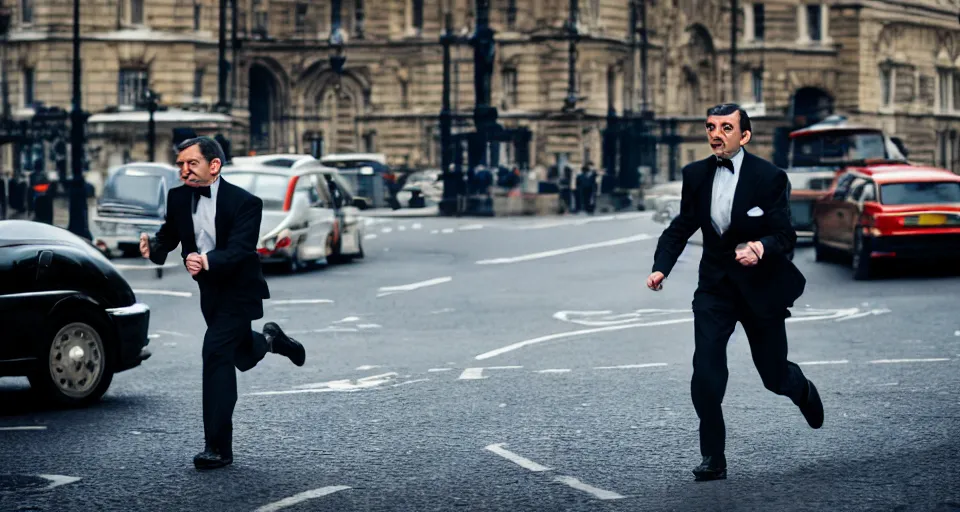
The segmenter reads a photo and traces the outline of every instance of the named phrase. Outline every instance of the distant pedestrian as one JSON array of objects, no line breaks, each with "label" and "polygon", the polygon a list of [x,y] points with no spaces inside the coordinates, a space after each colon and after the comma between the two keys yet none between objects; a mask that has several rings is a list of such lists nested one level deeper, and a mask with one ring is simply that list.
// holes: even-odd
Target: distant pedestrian
[{"label": "distant pedestrian", "polygon": [[726,479],[725,428],[721,406],[728,378],[726,346],[738,320],[746,333],[755,365],[766,388],[793,401],[812,428],[820,428],[824,420],[824,409],[817,389],[804,375],[799,366],[788,360],[785,321],[793,304],[805,289],[805,278],[786,256],[794,249],[797,236],[791,222],[788,198],[789,185],[786,173],[765,160],[746,152],[743,147],[751,140],[752,132],[749,115],[736,104],[723,104],[708,109],[705,125],[707,137],[714,155],[684,167],[680,212],[660,236],[647,286],[657,292],[676,263],[691,235],[699,229],[703,234],[703,254],[699,269],[699,284],[693,299],[695,346],[691,387],[693,404],[700,420],[699,434],[702,463],[693,470],[696,480]]},{"label": "distant pedestrian", "polygon": [[269,292],[255,248],[259,237],[263,205],[261,199],[226,181],[219,175],[225,158],[220,145],[210,137],[201,137],[184,140],[178,147],[177,166],[185,186],[172,188],[168,194],[166,220],[152,240],[146,233],[141,234],[140,249],[142,256],[161,266],[170,252],[180,245],[185,266],[199,286],[201,311],[207,326],[202,348],[203,370],[203,415],[205,435],[205,449],[193,458],[196,469],[214,469],[233,463],[232,438],[232,418],[237,398],[236,368],[244,372],[256,366],[268,351],[286,356],[299,367],[305,363],[305,351],[301,344],[286,335],[275,322],[265,324],[262,334],[251,330],[251,321],[263,317],[263,300],[269,298]]}]

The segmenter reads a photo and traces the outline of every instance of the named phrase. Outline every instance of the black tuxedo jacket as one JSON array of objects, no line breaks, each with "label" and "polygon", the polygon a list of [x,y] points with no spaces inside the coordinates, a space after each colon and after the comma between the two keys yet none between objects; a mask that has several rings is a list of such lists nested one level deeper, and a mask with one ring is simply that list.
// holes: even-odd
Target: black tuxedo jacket
[{"label": "black tuxedo jacket", "polygon": [[[209,318],[218,311],[227,311],[253,320],[263,317],[263,300],[270,297],[268,287],[262,272],[260,260],[256,250],[262,217],[262,200],[246,191],[225,181],[221,175],[217,197],[215,222],[216,236],[216,248],[207,253],[209,270],[203,270],[194,278],[198,283],[201,294],[201,306],[204,316]],[[161,266],[170,252],[180,245],[183,260],[190,253],[198,252],[192,215],[193,209],[193,188],[186,186],[172,188],[168,194],[165,221],[150,244],[150,260]]]},{"label": "black tuxedo jacket", "polygon": [[[699,268],[698,292],[710,292],[720,286],[726,275],[737,286],[754,313],[765,316],[780,316],[803,294],[806,279],[787,257],[794,248],[797,236],[792,224],[788,199],[789,184],[787,174],[769,162],[745,151],[732,205],[730,228],[721,236],[713,226],[710,215],[716,160],[714,156],[684,166],[680,212],[665,230],[659,239],[652,269],[668,276],[691,235],[699,228],[703,235],[703,253]],[[736,245],[750,241],[760,241],[764,247],[763,257],[755,267],[746,267],[735,261]],[[762,215],[750,216],[747,212],[756,207],[763,211]]]}]

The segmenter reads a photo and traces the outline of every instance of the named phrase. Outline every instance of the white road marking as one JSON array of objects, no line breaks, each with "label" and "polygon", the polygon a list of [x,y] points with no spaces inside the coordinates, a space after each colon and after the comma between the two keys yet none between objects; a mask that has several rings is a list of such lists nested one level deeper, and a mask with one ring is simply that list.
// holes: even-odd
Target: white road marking
[{"label": "white road marking", "polygon": [[374,234],[366,234],[364,237],[365,240],[373,239],[377,238],[378,235]]},{"label": "white road marking", "polygon": [[554,481],[562,483],[574,489],[586,492],[602,500],[610,500],[623,499],[626,497],[615,492],[598,488],[582,482],[576,478],[567,476],[559,476],[554,478]]},{"label": "white road marking", "polygon": [[497,366],[499,367],[473,368],[473,367],[465,369],[458,378],[458,380],[473,380],[486,379],[487,377],[483,375],[483,370],[488,369],[494,369],[498,370],[503,369],[522,369],[522,366]]},{"label": "white road marking", "polygon": [[355,383],[348,379],[300,385],[296,386],[291,390],[283,391],[273,391],[250,393],[251,396],[264,396],[309,393],[340,392],[353,392],[378,387],[396,380],[398,374],[393,372],[356,379]]},{"label": "white road marking", "polygon": [[335,323],[343,323],[356,322],[360,320],[360,318],[355,316],[349,316],[334,322]]},{"label": "white road marking", "polygon": [[486,446],[485,449],[514,463],[532,472],[537,472],[552,471],[552,468],[548,468],[505,449],[506,443],[499,443]]},{"label": "white road marking", "polygon": [[571,369],[546,369],[542,370],[538,370],[537,373],[545,374],[560,373],[566,373],[571,371]]},{"label": "white road marking", "polygon": [[451,308],[444,308],[439,310],[431,311],[430,314],[441,314],[446,313],[455,312],[455,309]]},{"label": "white road marking", "polygon": [[444,234],[449,234],[454,232],[454,229],[452,228],[445,228],[440,231]]},{"label": "white road marking", "polygon": [[843,364],[847,364],[850,362],[847,360],[830,360],[826,361],[814,361],[802,362],[796,363],[799,365],[830,365]]},{"label": "white road marking", "polygon": [[445,277],[435,278],[420,282],[403,285],[379,287],[379,292],[382,294],[388,294],[415,290],[421,288],[437,285],[452,281],[452,277],[447,276]]},{"label": "white road marking", "polygon": [[435,229],[430,232],[432,234],[438,234],[439,232],[440,231]]},{"label": "white road marking", "polygon": [[402,225],[397,227],[398,231],[405,231],[406,229],[406,227]]},{"label": "white road marking", "polygon": [[529,254],[513,257],[484,260],[477,261],[476,264],[482,265],[497,264],[507,264],[534,260],[567,254],[592,249],[615,246],[657,238],[647,234],[640,234],[633,236],[600,242],[553,250]]},{"label": "white road marking", "polygon": [[158,334],[148,334],[147,338],[150,339],[156,339],[160,337],[160,335]]},{"label": "white road marking", "polygon": [[276,502],[270,503],[259,508],[254,512],[274,512],[306,501],[315,499],[345,490],[352,489],[348,486],[338,485],[340,486],[329,486],[303,492]]},{"label": "white road marking", "polygon": [[418,223],[414,223],[412,226],[412,229],[415,230],[419,230],[422,228],[422,224]]},{"label": "white road marking", "polygon": [[369,370],[373,369],[380,368],[383,366],[377,365],[363,365],[356,368],[354,370],[361,371]]},{"label": "white road marking", "polygon": [[444,372],[451,371],[454,369],[452,368],[432,368],[427,370],[429,373],[440,372]]},{"label": "white road marking", "polygon": [[960,330],[956,330],[954,333],[954,336],[960,337]]},{"label": "white road marking", "polygon": [[694,321],[692,317],[686,318],[659,321],[655,322],[638,323],[625,325],[618,325],[572,331],[562,332],[522,341],[478,355],[474,359],[482,360],[497,356],[520,348],[553,340],[589,334],[642,327],[669,325]]},{"label": "white road marking", "polygon": [[485,227],[481,224],[471,224],[467,225],[461,226],[458,229],[461,231],[465,231],[480,230],[484,228]]},{"label": "white road marking", "polygon": [[46,487],[42,490],[49,490],[60,486],[65,485],[79,481],[82,478],[78,477],[59,475],[53,475],[41,474],[36,476],[38,476],[45,479],[50,481],[51,483]]},{"label": "white road marking", "polygon": [[267,301],[269,305],[273,306],[280,305],[291,305],[314,304],[331,304],[335,302],[333,300],[325,299],[271,299]]},{"label": "white road marking", "polygon": [[393,229],[389,227],[385,227],[381,229],[382,234],[383,233],[388,233],[392,232]]},{"label": "white road marking", "polygon": [[193,295],[191,292],[186,292],[165,290],[143,289],[133,289],[132,291],[137,295],[156,295],[169,296],[189,298]]},{"label": "white road marking", "polygon": [[654,367],[660,367],[667,366],[667,363],[646,363],[644,364],[634,364],[614,366],[609,366],[595,367],[594,369],[600,370],[615,369],[636,369]]},{"label": "white road marking", "polygon": [[431,380],[428,378],[424,378],[422,379],[418,379],[406,381],[391,385],[393,386],[391,387],[397,387],[414,383],[422,382]]},{"label": "white road marking", "polygon": [[865,311],[852,314],[851,315],[836,319],[835,321],[840,322],[872,315],[878,315],[892,312],[888,309],[873,309],[871,310]]},{"label": "white road marking", "polygon": [[378,324],[374,324],[372,323],[370,324],[357,324],[357,328],[361,329],[372,329],[381,328],[382,326]]},{"label": "white road marking", "polygon": [[38,431],[45,430],[48,428],[45,426],[15,426],[13,427],[0,427],[0,431]]},{"label": "white road marking", "polygon": [[950,361],[950,358],[922,358],[920,359],[899,359],[877,360],[870,361],[871,364],[886,364],[901,363],[924,362],[937,362]]},{"label": "white road marking", "polygon": [[559,320],[582,325],[600,327],[598,326],[621,325],[668,315],[685,314],[689,314],[693,311],[689,309],[639,309],[632,312],[620,314],[613,314],[613,312],[608,310],[600,311],[560,311],[554,314],[553,318]]},{"label": "white road marking", "polygon": [[140,265],[132,264],[121,264],[117,263],[113,264],[113,267],[119,270],[155,270],[159,268],[170,268],[177,267],[181,264],[174,262],[170,262],[163,265],[147,264]]},{"label": "white road marking", "polygon": [[156,332],[160,334],[173,335],[171,336],[182,337],[187,337],[186,335],[178,332],[165,330],[157,330]]},{"label": "white road marking", "polygon": [[177,346],[177,343],[175,342],[165,342],[163,345],[163,346],[168,347],[173,347]]}]

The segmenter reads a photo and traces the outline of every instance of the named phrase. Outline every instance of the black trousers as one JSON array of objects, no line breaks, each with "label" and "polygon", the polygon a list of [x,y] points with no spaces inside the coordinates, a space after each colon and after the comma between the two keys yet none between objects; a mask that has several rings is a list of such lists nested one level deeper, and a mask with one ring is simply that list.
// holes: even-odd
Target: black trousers
[{"label": "black trousers", "polygon": [[251,330],[251,319],[234,314],[222,307],[220,311],[204,314],[207,325],[202,351],[203,366],[202,383],[203,413],[205,440],[208,447],[219,449],[223,455],[232,455],[232,417],[237,398],[237,381],[235,368],[241,371],[246,371],[256,366],[268,351],[269,345],[263,334]]},{"label": "black trousers", "polygon": [[806,395],[807,381],[799,366],[787,359],[787,340],[784,320],[790,315],[786,309],[780,317],[762,317],[751,313],[741,292],[732,281],[726,278],[721,286],[714,286],[707,290],[697,289],[693,303],[695,334],[695,348],[691,386],[692,400],[700,421],[699,433],[702,456],[723,455],[725,448],[725,427],[721,405],[728,380],[726,350],[728,341],[738,320],[743,327],[749,342],[753,360],[765,387],[776,394],[788,397],[798,406]]}]

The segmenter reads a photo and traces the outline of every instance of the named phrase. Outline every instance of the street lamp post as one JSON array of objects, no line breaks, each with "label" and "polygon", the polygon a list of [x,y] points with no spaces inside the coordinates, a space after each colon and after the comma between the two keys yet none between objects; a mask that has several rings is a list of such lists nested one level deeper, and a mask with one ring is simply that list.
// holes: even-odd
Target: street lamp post
[{"label": "street lamp post", "polygon": [[86,192],[86,188],[83,175],[84,141],[85,124],[87,116],[82,110],[81,81],[80,32],[80,0],[73,0],[74,11],[73,40],[73,97],[71,117],[71,160],[73,176],[70,198],[70,210],[68,230],[81,237],[88,239],[92,238],[88,226]]},{"label": "street lamp post", "polygon": [[731,17],[730,30],[731,44],[730,48],[731,70],[731,88],[730,95],[731,101],[738,102],[737,91],[737,40],[738,26],[737,28],[739,4],[737,0],[731,0]]},{"label": "street lamp post", "polygon": [[216,108],[223,113],[229,111],[229,104],[227,96],[228,63],[226,57],[226,37],[227,15],[227,0],[219,0],[219,31],[218,54],[218,102]]},{"label": "street lamp post", "polygon": [[10,9],[6,7],[0,7],[0,38],[2,38],[2,43],[0,43],[0,85],[2,98],[3,118],[6,122],[10,117],[10,108],[8,82],[6,64],[6,53],[11,15]]},{"label": "street lamp post", "polygon": [[445,29],[440,39],[443,50],[443,77],[442,106],[439,118],[440,130],[441,158],[441,170],[444,184],[440,212],[444,215],[453,215],[457,209],[459,185],[458,181],[459,175],[452,170],[454,150],[452,139],[451,84],[451,46],[456,38],[453,33],[452,13],[448,10],[445,15]]},{"label": "street lamp post", "polygon": [[495,31],[489,26],[490,0],[476,0],[477,19],[475,32],[470,42],[474,49],[474,77],[475,101],[474,120],[476,131],[479,159],[478,164],[487,165],[487,143],[490,133],[495,127],[498,115],[497,108],[491,105],[491,85],[495,52]]},{"label": "street lamp post", "polygon": [[148,124],[148,158],[150,162],[155,162],[155,146],[156,138],[155,115],[159,107],[158,102],[161,96],[148,88],[144,94],[143,102],[149,113]]},{"label": "street lamp post", "polygon": [[564,101],[564,111],[571,111],[575,109],[578,99],[576,85],[577,43],[579,39],[578,24],[579,13],[578,4],[578,0],[570,0],[569,5],[569,18],[566,24],[567,37],[569,41],[568,56],[568,88],[567,95]]}]

